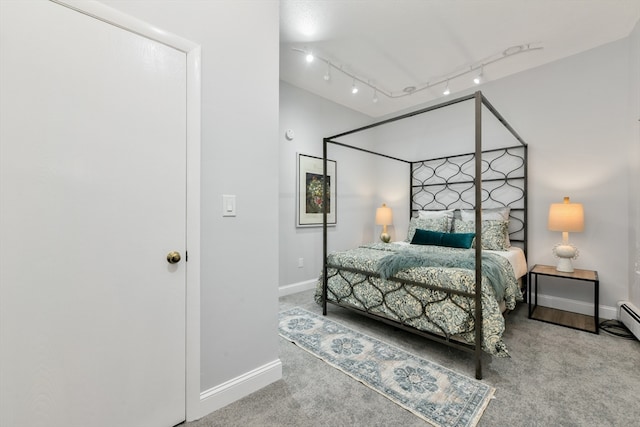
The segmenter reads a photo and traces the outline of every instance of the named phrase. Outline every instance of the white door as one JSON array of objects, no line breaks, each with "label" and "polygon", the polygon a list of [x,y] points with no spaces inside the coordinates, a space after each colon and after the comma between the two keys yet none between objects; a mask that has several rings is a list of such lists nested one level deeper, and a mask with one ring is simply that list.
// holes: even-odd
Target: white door
[{"label": "white door", "polygon": [[[68,426],[171,426],[185,420],[185,335],[186,85],[185,54],[174,49],[48,1],[1,1],[0,16],[0,423],[3,427]],[[177,250],[183,259],[174,265],[167,262],[167,253]]]}]

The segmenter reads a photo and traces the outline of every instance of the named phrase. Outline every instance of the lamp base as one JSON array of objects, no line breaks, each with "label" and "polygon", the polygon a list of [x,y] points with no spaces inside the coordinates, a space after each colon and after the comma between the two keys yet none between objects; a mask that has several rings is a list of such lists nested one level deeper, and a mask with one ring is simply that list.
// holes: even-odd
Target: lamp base
[{"label": "lamp base", "polygon": [[565,272],[570,273],[575,271],[572,265],[572,259],[576,259],[578,256],[578,250],[574,245],[570,244],[557,244],[553,249],[553,253],[558,259],[556,270],[560,272]]},{"label": "lamp base", "polygon": [[385,243],[389,243],[391,238],[389,234],[382,232],[380,236],[381,241]]},{"label": "lamp base", "polygon": [[556,270],[560,272],[567,272],[569,273],[574,272],[574,269],[570,258],[560,258],[557,263]]}]

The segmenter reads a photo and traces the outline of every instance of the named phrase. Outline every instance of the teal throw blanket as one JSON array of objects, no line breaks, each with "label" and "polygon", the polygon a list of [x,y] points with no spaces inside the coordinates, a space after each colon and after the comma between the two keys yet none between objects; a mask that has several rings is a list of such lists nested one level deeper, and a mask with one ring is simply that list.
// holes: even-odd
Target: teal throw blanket
[{"label": "teal throw blanket", "polygon": [[[384,257],[379,260],[377,267],[377,271],[383,279],[389,278],[398,272],[405,269],[415,267],[440,267],[459,268],[475,270],[475,252],[471,251],[463,253],[419,253],[409,250],[400,250]],[[487,253],[482,253],[482,273],[487,278],[494,290],[498,301],[504,298],[505,289],[509,279],[506,275],[507,274],[500,264],[500,256],[495,254]]]}]

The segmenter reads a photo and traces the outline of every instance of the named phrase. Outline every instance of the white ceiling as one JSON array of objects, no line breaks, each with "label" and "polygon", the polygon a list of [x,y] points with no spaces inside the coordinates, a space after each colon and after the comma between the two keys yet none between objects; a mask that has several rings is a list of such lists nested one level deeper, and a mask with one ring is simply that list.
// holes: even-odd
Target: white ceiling
[{"label": "white ceiling", "polygon": [[[408,85],[419,89],[425,85],[471,69],[491,59],[501,58],[506,49],[513,46],[543,47],[504,58],[484,67],[484,80],[494,80],[599,46],[628,36],[640,18],[640,0],[280,0],[280,78],[284,81],[348,107],[374,117],[396,112],[443,96],[445,82],[398,98],[387,98],[382,91],[399,96]],[[332,68],[330,81],[323,79],[329,66],[318,58],[309,64],[305,60],[305,56],[293,48],[311,51],[336,66],[381,89],[377,103],[372,102],[374,90],[357,81],[360,91],[354,95],[350,91],[354,79]],[[474,86],[475,71],[449,81],[451,95]]]}]

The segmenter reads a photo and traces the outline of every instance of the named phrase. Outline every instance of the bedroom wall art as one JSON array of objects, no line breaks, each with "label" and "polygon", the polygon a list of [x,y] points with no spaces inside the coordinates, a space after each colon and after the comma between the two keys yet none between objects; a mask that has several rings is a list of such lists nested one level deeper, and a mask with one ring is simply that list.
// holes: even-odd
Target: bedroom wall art
[{"label": "bedroom wall art", "polygon": [[[323,225],[324,200],[323,195],[323,159],[318,157],[310,156],[302,154],[298,154],[297,171],[297,227],[311,227]],[[337,208],[336,203],[336,162],[331,160],[327,160],[327,225],[336,225],[336,212]]]}]

